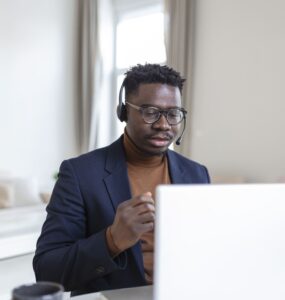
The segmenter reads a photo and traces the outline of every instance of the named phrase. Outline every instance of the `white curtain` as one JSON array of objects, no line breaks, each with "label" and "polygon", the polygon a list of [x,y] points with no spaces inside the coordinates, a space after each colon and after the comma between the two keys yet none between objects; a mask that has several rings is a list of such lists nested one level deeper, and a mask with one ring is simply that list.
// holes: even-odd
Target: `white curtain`
[{"label": "white curtain", "polygon": [[187,121],[187,127],[180,146],[174,146],[176,151],[188,157],[190,156],[190,131],[189,120],[191,117],[191,110],[192,112],[191,101],[192,57],[193,19],[193,12],[194,0],[164,0],[165,8],[165,38],[167,58],[167,64],[181,73],[181,75],[187,79],[184,86],[183,91],[182,105],[188,112]]},{"label": "white curtain", "polygon": [[79,134],[80,151],[85,152],[105,145],[110,142],[111,131],[108,125],[110,122],[110,109],[112,101],[111,87],[112,81],[113,55],[113,36],[112,5],[111,0],[82,0],[80,3],[81,24],[80,31],[80,90],[78,110]]}]

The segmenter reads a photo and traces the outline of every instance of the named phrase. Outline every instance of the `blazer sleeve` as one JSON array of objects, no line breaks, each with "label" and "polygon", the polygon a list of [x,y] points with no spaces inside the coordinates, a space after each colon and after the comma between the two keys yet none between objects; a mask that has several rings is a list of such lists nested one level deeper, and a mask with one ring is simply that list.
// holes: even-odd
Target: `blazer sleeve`
[{"label": "blazer sleeve", "polygon": [[84,202],[76,175],[70,162],[65,160],[60,167],[59,177],[53,191],[51,200],[47,207],[47,217],[38,240],[33,265],[37,281],[52,281],[61,283],[65,287],[66,291],[74,290],[99,278],[107,275],[119,269],[124,269],[126,265],[126,256],[125,251],[114,259],[110,258],[105,238],[105,228],[88,237],[86,234],[86,215]]}]

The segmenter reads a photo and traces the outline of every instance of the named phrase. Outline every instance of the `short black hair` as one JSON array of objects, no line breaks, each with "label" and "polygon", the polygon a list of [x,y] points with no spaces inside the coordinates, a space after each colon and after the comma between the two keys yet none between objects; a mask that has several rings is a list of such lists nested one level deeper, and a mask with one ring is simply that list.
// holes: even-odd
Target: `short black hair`
[{"label": "short black hair", "polygon": [[140,84],[154,83],[158,83],[167,84],[179,88],[181,95],[182,93],[183,85],[186,79],[182,78],[179,72],[175,71],[174,69],[169,67],[165,65],[153,64],[146,63],[145,65],[139,64],[129,69],[125,74],[126,76],[124,80],[125,94],[126,98],[131,94],[136,93]]}]

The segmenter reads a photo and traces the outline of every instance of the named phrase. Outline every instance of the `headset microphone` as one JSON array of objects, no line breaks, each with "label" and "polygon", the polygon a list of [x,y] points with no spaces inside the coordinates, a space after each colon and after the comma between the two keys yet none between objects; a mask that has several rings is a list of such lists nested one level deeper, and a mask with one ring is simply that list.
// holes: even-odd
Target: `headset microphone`
[{"label": "headset microphone", "polygon": [[184,123],[182,132],[180,136],[176,141],[175,144],[179,146],[181,143],[182,139],[186,126],[186,117],[184,117]]}]

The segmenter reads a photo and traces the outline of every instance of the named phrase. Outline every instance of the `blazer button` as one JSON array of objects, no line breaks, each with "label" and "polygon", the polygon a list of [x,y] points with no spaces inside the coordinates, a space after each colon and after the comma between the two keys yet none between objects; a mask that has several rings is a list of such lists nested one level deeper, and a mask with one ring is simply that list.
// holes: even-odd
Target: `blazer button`
[{"label": "blazer button", "polygon": [[96,269],[96,273],[99,274],[104,273],[105,272],[105,268],[102,266],[98,266]]}]

